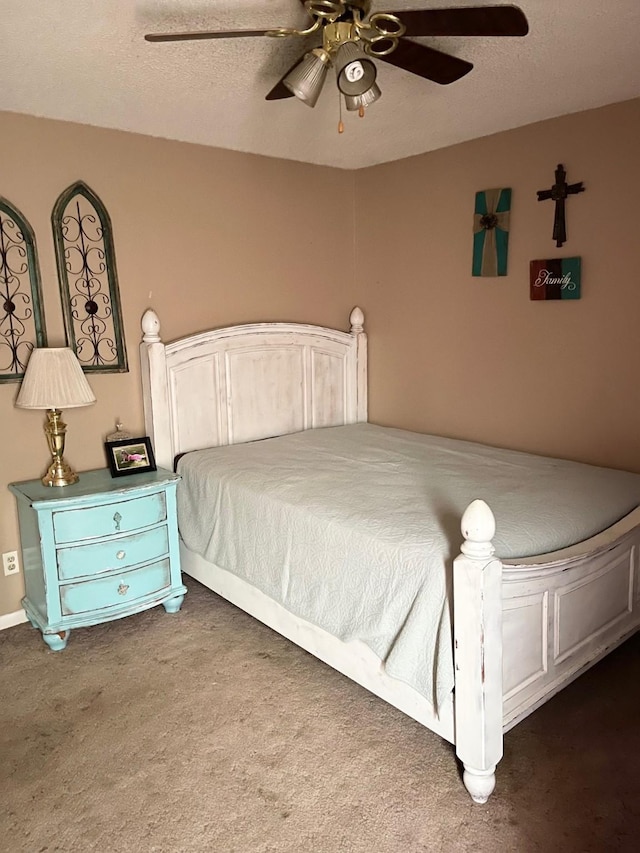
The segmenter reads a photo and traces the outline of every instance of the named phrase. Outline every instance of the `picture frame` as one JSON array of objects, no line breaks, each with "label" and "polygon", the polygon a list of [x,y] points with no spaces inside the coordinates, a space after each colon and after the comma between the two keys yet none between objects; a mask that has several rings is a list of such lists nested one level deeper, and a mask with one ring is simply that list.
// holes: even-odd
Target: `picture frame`
[{"label": "picture frame", "polygon": [[112,477],[127,476],[157,470],[150,438],[146,436],[134,438],[126,438],[115,441],[105,442],[105,448],[109,467]]}]

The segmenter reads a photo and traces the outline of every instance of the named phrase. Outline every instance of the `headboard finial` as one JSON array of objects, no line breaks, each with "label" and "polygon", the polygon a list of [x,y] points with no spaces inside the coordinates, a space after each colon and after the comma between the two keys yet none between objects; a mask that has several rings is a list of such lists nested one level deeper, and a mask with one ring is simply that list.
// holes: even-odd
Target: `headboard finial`
[{"label": "headboard finial", "polygon": [[356,334],[363,331],[364,318],[364,314],[362,310],[357,306],[355,306],[350,315],[351,331],[352,334]]},{"label": "headboard finial", "polygon": [[156,343],[161,341],[160,332],[160,322],[156,312],[149,308],[144,313],[141,321],[141,325],[143,333],[143,342],[148,343]]}]

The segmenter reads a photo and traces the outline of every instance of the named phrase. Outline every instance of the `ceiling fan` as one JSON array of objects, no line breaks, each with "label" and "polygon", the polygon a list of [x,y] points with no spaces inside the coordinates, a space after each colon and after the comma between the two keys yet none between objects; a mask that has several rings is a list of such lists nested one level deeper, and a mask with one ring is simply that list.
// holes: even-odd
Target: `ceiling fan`
[{"label": "ceiling fan", "polygon": [[303,37],[321,33],[323,43],[308,51],[294,63],[266,96],[266,100],[277,100],[295,96],[312,108],[316,104],[329,67],[335,66],[338,90],[344,96],[348,110],[358,110],[363,115],[364,109],[379,98],[381,93],[376,83],[377,69],[370,57],[378,58],[412,73],[442,85],[450,84],[467,74],[474,67],[470,62],[410,40],[410,37],[440,36],[525,36],[528,31],[528,23],[524,14],[518,7],[510,5],[431,9],[371,13],[371,0],[300,0],[312,20],[305,29],[276,28],[268,30],[215,31],[147,34],[144,38],[150,42],[163,42],[204,39],[258,37]]}]

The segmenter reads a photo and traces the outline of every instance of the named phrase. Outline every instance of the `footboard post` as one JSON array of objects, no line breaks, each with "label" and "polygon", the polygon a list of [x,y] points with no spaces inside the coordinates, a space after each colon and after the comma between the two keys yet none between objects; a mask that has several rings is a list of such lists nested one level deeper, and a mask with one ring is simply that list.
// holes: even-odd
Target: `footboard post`
[{"label": "footboard post", "polygon": [[461,528],[465,540],[461,548],[461,553],[454,561],[453,579],[454,589],[455,731],[456,752],[464,767],[464,783],[474,802],[485,803],[495,787],[495,769],[503,753],[502,666],[502,603],[501,598],[502,564],[494,555],[494,549],[491,541],[495,533],[495,518],[485,501],[474,500],[463,514]]}]

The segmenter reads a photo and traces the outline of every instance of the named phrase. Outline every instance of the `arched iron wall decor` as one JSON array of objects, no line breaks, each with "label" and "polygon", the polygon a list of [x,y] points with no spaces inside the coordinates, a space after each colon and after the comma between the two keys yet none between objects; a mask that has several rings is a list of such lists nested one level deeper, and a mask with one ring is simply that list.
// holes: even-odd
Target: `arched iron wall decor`
[{"label": "arched iron wall decor", "polygon": [[42,299],[40,275],[33,230],[19,210],[5,199],[0,196],[0,382],[21,381],[33,346],[42,347],[47,345]]},{"label": "arched iron wall decor", "polygon": [[67,343],[75,352],[85,372],[126,372],[128,368],[110,217],[97,195],[82,181],[78,181],[63,192],[57,200],[52,213],[52,222]]}]

